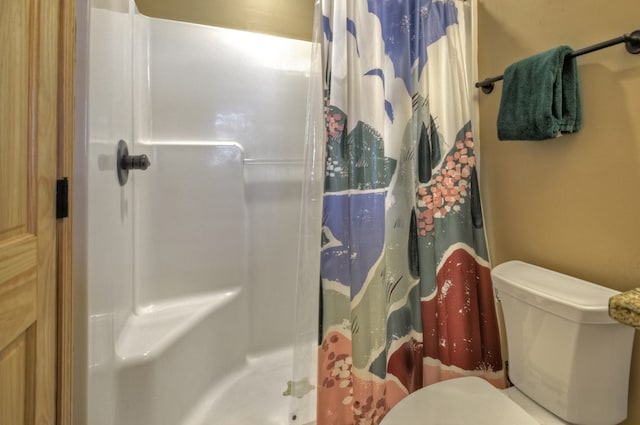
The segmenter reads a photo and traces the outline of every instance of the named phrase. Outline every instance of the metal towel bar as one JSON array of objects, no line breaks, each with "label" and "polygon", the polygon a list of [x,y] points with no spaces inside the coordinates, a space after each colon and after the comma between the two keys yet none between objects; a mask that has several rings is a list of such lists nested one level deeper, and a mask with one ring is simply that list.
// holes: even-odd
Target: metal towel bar
[{"label": "metal towel bar", "polygon": [[[570,59],[576,57],[619,44],[624,43],[627,51],[632,54],[640,54],[640,30],[636,30],[629,34],[625,34],[619,37],[609,40],[575,51],[569,55]],[[493,91],[495,82],[500,81],[504,79],[504,75],[493,77],[484,79],[486,80],[474,83],[476,88],[482,88],[483,93],[488,94]]]}]

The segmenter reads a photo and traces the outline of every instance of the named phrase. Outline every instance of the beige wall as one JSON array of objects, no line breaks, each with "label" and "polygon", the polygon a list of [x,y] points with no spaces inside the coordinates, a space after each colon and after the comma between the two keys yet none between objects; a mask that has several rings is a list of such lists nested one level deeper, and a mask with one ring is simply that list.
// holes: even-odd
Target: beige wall
[{"label": "beige wall", "polygon": [[[498,142],[496,132],[496,120],[501,92],[501,83],[497,83],[495,91],[489,95],[480,94],[480,126],[481,180],[489,243],[493,265],[512,259],[519,259],[553,269],[623,291],[640,286],[640,109],[640,55],[629,55],[621,45],[578,58],[583,98],[584,128],[580,133],[545,142]],[[561,44],[567,44],[577,49],[639,29],[637,0],[620,0],[604,5],[601,0],[521,0],[478,0],[479,56],[479,73],[481,78],[502,74],[506,66],[515,61]],[[636,337],[634,353],[627,425],[640,424],[640,337]]]},{"label": "beige wall", "polygon": [[139,10],[146,15],[155,17],[196,23],[229,28],[262,33],[297,39],[311,40],[314,4],[314,0],[135,0]]}]

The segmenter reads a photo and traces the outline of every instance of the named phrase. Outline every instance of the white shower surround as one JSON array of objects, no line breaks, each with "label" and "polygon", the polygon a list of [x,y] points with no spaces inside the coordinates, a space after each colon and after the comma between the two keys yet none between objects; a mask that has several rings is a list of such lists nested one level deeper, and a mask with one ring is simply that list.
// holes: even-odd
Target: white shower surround
[{"label": "white shower surround", "polygon": [[[89,23],[87,144],[76,149],[85,168],[76,161],[77,175],[87,174],[86,197],[86,261],[88,332],[87,424],[92,425],[288,425],[289,399],[282,395],[291,376],[294,338],[296,267],[301,200],[310,43],[257,34],[149,18],[137,14],[132,0],[93,1],[87,15]],[[128,185],[119,187],[115,172],[115,145],[123,138],[135,154],[147,153],[153,166],[148,170],[131,172]]]}]

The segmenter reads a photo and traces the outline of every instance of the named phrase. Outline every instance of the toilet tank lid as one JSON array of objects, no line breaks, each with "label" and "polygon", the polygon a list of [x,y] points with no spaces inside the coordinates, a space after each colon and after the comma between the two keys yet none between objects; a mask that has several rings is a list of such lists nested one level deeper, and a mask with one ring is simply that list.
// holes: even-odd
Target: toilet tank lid
[{"label": "toilet tank lid", "polygon": [[502,292],[510,294],[516,298],[550,312],[579,323],[617,323],[608,316],[608,301],[610,297],[619,293],[618,291],[554,271],[520,261],[508,261],[493,268],[491,272],[494,286],[499,294]]}]

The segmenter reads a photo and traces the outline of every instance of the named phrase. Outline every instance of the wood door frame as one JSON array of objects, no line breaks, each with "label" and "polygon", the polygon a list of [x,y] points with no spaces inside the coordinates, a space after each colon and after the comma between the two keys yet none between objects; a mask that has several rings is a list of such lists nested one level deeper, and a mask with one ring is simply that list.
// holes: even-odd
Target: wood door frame
[{"label": "wood door frame", "polygon": [[69,217],[57,220],[57,285],[58,289],[57,300],[58,307],[57,312],[57,401],[56,425],[73,425],[73,367],[74,363],[73,352],[74,343],[73,336],[74,311],[73,304],[72,248],[73,232],[73,200],[71,196],[73,192],[73,160],[75,137],[74,133],[75,121],[74,98],[75,74],[75,65],[76,9],[75,0],[60,0],[58,104],[59,108],[58,123],[58,178],[68,177],[69,181]]},{"label": "wood door frame", "polygon": [[69,171],[73,141],[73,110],[74,0],[12,0],[3,5],[0,19],[7,28],[1,36],[6,45],[1,81],[5,96],[3,100],[2,165],[2,199],[0,257],[0,338],[0,375],[0,422],[8,424],[42,425],[71,424],[71,419],[64,416],[73,400],[60,392],[71,390],[64,382],[71,372],[63,359],[70,359],[72,341],[62,339],[58,332],[64,333],[73,323],[69,318],[59,319],[60,306],[67,312],[73,306],[61,296],[61,288],[70,288],[72,278],[67,271],[71,257],[70,245],[71,223],[56,222],[56,177]]}]

